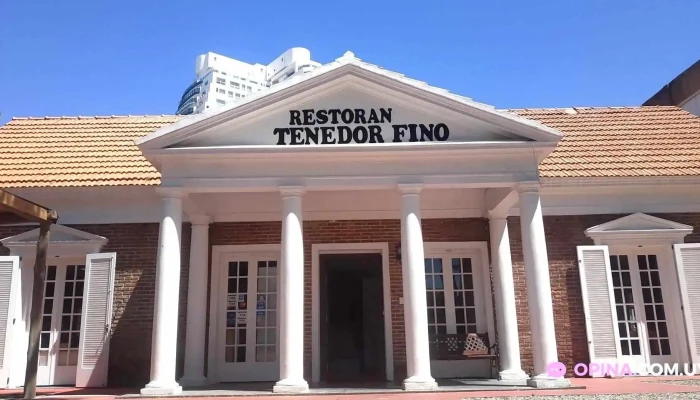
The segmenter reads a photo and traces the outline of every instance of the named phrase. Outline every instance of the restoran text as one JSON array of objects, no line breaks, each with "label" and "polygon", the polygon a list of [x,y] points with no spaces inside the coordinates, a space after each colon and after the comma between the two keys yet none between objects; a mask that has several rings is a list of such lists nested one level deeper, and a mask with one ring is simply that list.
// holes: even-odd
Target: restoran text
[{"label": "restoran text", "polygon": [[430,124],[392,124],[392,109],[388,108],[370,109],[319,109],[290,110],[289,127],[275,128],[273,133],[277,138],[277,145],[296,145],[385,143],[381,125],[391,124],[391,141],[396,143],[405,142],[418,142],[447,141],[450,133],[448,126],[444,123]]}]

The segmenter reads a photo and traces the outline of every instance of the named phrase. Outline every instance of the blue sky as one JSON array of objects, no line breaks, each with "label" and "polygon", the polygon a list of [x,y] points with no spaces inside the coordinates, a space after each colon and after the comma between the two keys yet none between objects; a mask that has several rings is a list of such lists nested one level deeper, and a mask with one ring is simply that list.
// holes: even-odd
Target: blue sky
[{"label": "blue sky", "polygon": [[250,62],[268,63],[287,48],[298,46],[311,49],[312,58],[325,64],[350,50],[361,59],[500,108],[629,105],[639,105],[700,57],[700,0],[578,0],[524,1],[520,0],[384,1],[220,1],[130,0],[118,1],[80,0],[5,0],[0,9],[0,119],[4,124],[11,116],[173,114],[182,91],[193,80],[195,56],[209,50]]}]

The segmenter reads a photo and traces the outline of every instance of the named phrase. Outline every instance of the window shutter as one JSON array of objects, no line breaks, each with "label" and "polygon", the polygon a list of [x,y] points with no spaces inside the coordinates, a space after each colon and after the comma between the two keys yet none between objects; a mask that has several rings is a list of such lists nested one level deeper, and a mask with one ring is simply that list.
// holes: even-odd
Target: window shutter
[{"label": "window shutter", "polygon": [[676,244],[673,246],[677,273],[681,294],[681,298],[690,354],[690,363],[700,363],[700,249],[700,244]]},{"label": "window shutter", "polygon": [[11,343],[14,324],[14,319],[15,299],[17,298],[19,289],[19,262],[20,260],[18,256],[0,256],[0,388],[7,388],[9,377],[9,370],[12,363],[12,347]]},{"label": "window shutter", "polygon": [[101,253],[99,254],[88,254],[86,260],[86,291],[84,297],[82,314],[83,316],[81,329],[78,364],[76,378],[76,387],[102,387],[106,385],[109,350],[109,340],[111,333],[112,305],[114,284],[116,253]]},{"label": "window shutter", "polygon": [[579,270],[588,342],[590,363],[614,363],[620,353],[617,329],[617,318],[615,312],[615,306],[608,246],[577,246]]}]

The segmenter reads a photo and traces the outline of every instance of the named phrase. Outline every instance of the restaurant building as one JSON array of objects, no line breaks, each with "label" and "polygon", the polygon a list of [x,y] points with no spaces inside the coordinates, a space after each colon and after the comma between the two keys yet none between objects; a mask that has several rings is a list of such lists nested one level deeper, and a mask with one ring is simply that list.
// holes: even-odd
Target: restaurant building
[{"label": "restaurant building", "polygon": [[[215,111],[191,116],[132,116],[15,118],[0,129],[0,187],[58,210],[62,217],[52,229],[45,288],[38,379],[40,385],[143,386],[143,394],[175,394],[183,388],[223,382],[273,382],[275,392],[303,392],[323,382],[393,381],[410,390],[435,390],[439,378],[494,378],[537,387],[566,387],[574,363],[700,362],[700,119],[674,106],[500,110],[361,61],[350,52],[294,82],[284,83]],[[0,222],[0,387],[21,387],[25,368],[36,227]],[[569,369],[565,377],[554,374],[548,367],[557,360]],[[489,355],[464,352],[465,342],[470,350],[492,346]]]}]

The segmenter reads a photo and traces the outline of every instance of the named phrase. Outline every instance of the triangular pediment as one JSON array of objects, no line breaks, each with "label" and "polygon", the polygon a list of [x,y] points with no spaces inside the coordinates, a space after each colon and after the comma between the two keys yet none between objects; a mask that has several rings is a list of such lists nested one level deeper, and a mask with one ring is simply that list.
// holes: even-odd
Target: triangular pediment
[{"label": "triangular pediment", "polygon": [[592,227],[586,230],[587,233],[615,232],[628,231],[641,231],[664,230],[688,230],[692,231],[692,226],[687,225],[656,217],[641,213],[635,213],[603,224]]},{"label": "triangular pediment", "polygon": [[[88,245],[92,244],[102,246],[107,242],[107,238],[62,225],[52,225],[50,229],[49,246],[53,244],[65,244]],[[30,245],[35,245],[39,238],[41,229],[37,228],[26,232],[2,239],[0,239],[0,243],[7,247]]]},{"label": "triangular pediment", "polygon": [[144,153],[172,148],[233,147],[295,145],[395,145],[414,142],[416,138],[421,142],[490,142],[538,142],[554,144],[562,137],[558,131],[538,123],[429,85],[364,62],[348,54],[339,59],[295,80],[288,81],[234,103],[206,113],[185,118],[137,141]]}]

